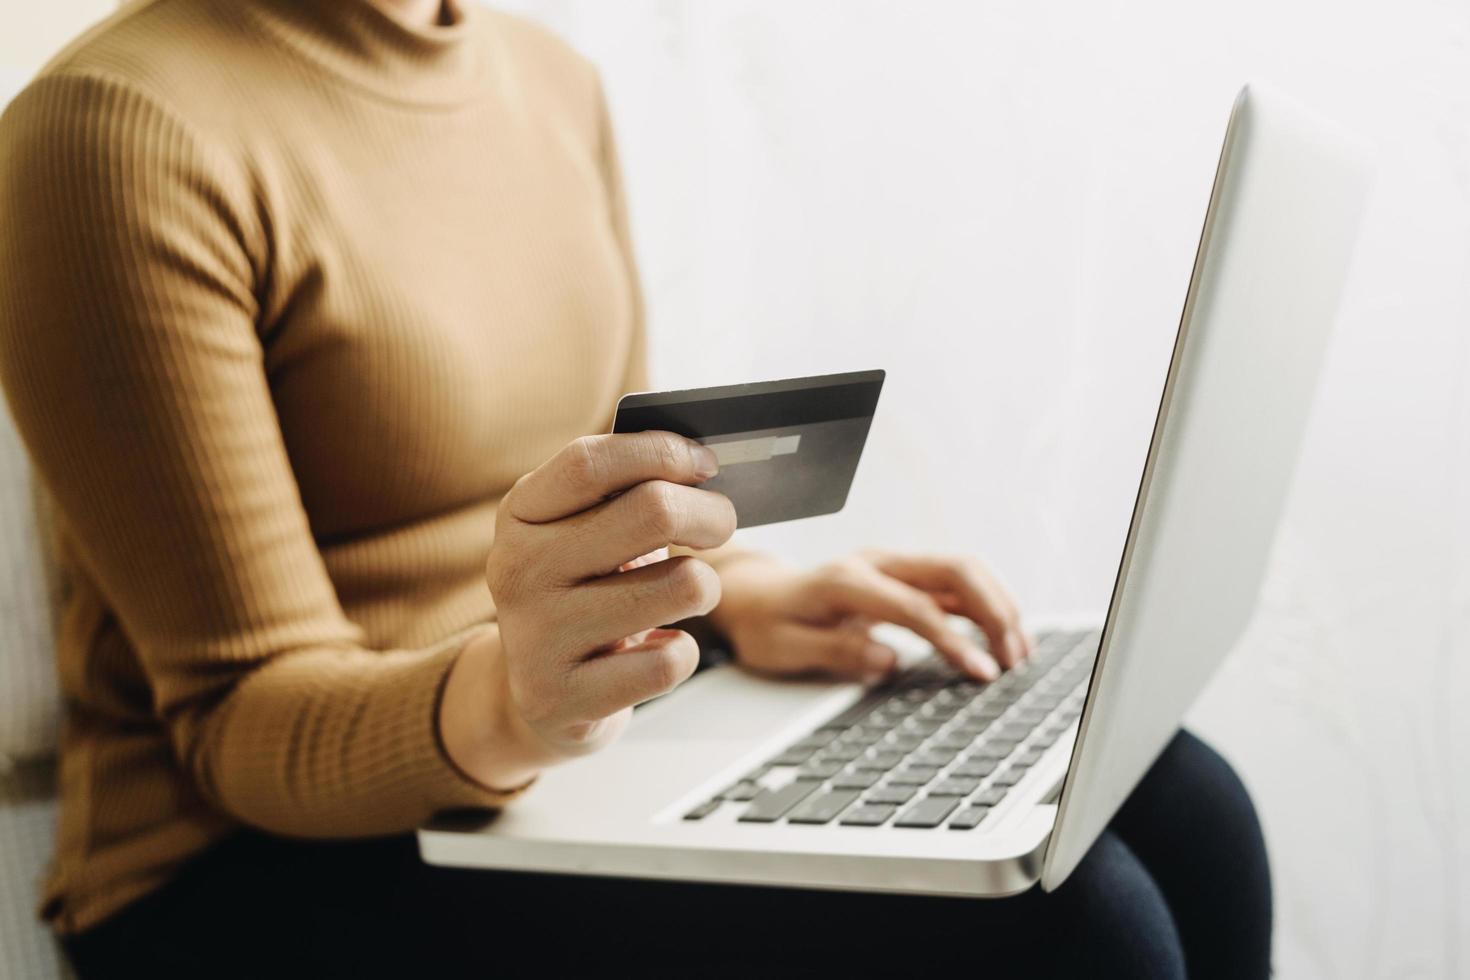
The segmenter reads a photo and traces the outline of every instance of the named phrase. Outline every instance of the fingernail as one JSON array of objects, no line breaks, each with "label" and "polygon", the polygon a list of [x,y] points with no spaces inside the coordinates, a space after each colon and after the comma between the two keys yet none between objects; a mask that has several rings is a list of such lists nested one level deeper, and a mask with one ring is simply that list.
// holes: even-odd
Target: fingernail
[{"label": "fingernail", "polygon": [[989,655],[977,649],[966,655],[966,664],[971,673],[981,679],[988,681],[993,680],[999,676],[1000,668],[997,662]]},{"label": "fingernail", "polygon": [[1018,662],[1026,658],[1028,652],[1024,641],[1020,634],[1013,632],[1008,632],[1006,638],[1006,645],[1013,662]]},{"label": "fingernail", "polygon": [[708,446],[697,445],[694,451],[695,467],[696,476],[701,479],[708,479],[718,474],[719,470],[718,456]]}]

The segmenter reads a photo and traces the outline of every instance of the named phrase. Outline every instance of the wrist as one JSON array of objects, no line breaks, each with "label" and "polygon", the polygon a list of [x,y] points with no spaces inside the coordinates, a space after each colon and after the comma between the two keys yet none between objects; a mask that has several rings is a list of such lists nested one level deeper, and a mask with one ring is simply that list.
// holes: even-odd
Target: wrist
[{"label": "wrist", "polygon": [[497,791],[509,791],[523,786],[536,777],[550,761],[544,747],[515,709],[498,630],[490,629],[468,641],[453,664],[440,702],[439,721],[441,741],[452,763],[474,781]]}]

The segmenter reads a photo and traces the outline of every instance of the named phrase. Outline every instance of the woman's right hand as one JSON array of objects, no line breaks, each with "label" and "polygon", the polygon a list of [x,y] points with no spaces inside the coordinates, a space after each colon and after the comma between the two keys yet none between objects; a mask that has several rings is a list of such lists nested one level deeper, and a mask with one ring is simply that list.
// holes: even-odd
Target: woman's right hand
[{"label": "woman's right hand", "polygon": [[685,555],[621,571],[622,566],[671,544],[706,550],[726,542],[735,529],[735,509],[723,495],[693,487],[718,472],[714,453],[697,443],[665,431],[582,437],[517,482],[501,502],[486,572],[500,627],[468,643],[452,670],[441,701],[439,724],[445,748],[457,765],[486,786],[507,787],[523,784],[546,765],[605,746],[626,725],[632,706],[673,689],[692,673],[699,659],[696,643],[687,633],[658,627],[711,611],[721,598],[718,574],[705,562]]}]

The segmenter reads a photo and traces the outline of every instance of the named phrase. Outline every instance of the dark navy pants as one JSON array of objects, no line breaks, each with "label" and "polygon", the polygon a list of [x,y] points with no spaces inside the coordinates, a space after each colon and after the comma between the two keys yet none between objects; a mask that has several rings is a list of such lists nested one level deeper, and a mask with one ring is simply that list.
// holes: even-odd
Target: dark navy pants
[{"label": "dark navy pants", "polygon": [[411,836],[352,842],[302,842],[245,831],[198,858],[172,883],[67,944],[82,980],[110,976],[391,977],[618,976],[922,976],[957,970],[978,977],[1265,978],[1269,973],[1272,909],[1268,864],[1255,809],[1235,773],[1218,754],[1186,732],[1175,738],[1068,881],[1053,894],[1033,890],[1008,899],[937,898],[452,870],[423,865]]}]

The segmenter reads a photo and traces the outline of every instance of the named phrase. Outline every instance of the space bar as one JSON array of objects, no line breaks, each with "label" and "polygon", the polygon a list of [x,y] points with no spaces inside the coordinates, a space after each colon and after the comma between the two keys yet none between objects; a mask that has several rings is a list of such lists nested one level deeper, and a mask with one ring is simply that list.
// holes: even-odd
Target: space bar
[{"label": "space bar", "polygon": [[816,789],[820,785],[820,781],[796,780],[778,789],[764,791],[753,800],[747,810],[737,819],[741,822],[775,822],[793,807]]}]

